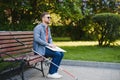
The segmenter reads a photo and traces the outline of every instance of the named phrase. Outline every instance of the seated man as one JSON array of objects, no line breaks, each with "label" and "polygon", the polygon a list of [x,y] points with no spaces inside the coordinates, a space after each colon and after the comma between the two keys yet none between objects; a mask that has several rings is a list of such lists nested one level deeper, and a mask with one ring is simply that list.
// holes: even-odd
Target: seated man
[{"label": "seated man", "polygon": [[[33,48],[35,51],[44,56],[50,57],[52,58],[52,62],[59,66],[60,66],[61,61],[63,57],[64,56],[62,52],[55,51],[49,50],[51,49],[46,48],[46,46],[53,47],[54,49],[55,45],[53,44],[52,43],[52,39],[50,29],[48,26],[50,22],[50,20],[51,18],[49,13],[45,12],[41,14],[42,23],[38,24],[34,29],[34,35]],[[49,72],[48,73],[47,77],[50,78],[60,78],[63,76],[58,73],[58,67],[54,66],[56,65],[50,64]]]}]

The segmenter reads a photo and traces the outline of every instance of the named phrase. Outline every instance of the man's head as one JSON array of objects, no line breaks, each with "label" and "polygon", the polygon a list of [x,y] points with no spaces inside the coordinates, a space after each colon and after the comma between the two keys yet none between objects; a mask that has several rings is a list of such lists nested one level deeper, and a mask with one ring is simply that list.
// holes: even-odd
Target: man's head
[{"label": "man's head", "polygon": [[50,20],[51,18],[49,13],[47,12],[45,12],[41,14],[41,18],[43,23],[48,24],[50,24]]}]

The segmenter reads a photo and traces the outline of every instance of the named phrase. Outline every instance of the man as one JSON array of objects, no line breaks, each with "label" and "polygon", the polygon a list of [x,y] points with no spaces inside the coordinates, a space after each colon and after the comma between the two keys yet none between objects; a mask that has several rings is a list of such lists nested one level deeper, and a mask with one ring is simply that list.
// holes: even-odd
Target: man
[{"label": "man", "polygon": [[[34,36],[33,49],[42,55],[47,57],[51,57],[52,58],[52,62],[59,66],[60,66],[61,61],[63,57],[64,56],[62,52],[53,51],[45,47],[48,46],[53,48],[56,47],[52,42],[52,39],[50,29],[48,26],[50,24],[50,20],[51,18],[49,13],[47,12],[45,12],[41,14],[42,23],[38,24],[34,29]],[[56,65],[50,64],[49,72],[48,73],[47,77],[50,78],[60,78],[63,76],[58,73],[58,67],[54,66]]]}]

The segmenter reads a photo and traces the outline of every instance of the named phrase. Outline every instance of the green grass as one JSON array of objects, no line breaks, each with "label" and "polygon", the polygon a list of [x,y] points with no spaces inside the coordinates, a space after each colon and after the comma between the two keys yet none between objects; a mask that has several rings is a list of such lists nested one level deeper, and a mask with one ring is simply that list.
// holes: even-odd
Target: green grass
[{"label": "green grass", "polygon": [[6,70],[7,69],[11,67],[13,68],[14,67],[18,66],[19,63],[13,62],[0,62],[0,71]]},{"label": "green grass", "polygon": [[64,54],[64,59],[77,60],[91,61],[104,62],[113,62],[120,63],[120,46],[112,47],[106,47],[92,46],[68,46],[64,47],[60,47],[66,50],[68,52],[64,53],[65,55]]}]

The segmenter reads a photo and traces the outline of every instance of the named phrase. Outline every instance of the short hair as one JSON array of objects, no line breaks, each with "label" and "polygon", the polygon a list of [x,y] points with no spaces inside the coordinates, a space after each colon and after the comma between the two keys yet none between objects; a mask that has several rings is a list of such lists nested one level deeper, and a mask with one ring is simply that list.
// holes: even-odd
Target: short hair
[{"label": "short hair", "polygon": [[45,15],[49,15],[49,13],[48,12],[43,12],[41,15],[41,20]]}]

